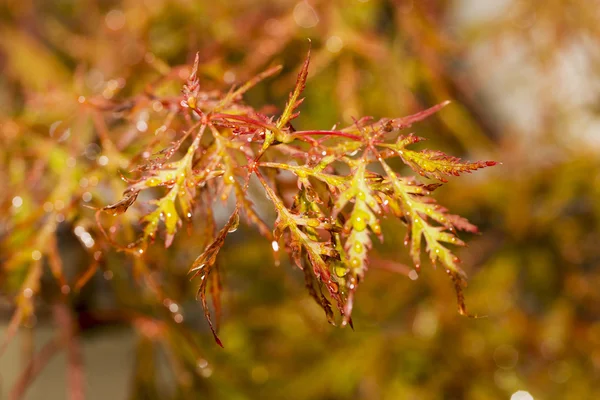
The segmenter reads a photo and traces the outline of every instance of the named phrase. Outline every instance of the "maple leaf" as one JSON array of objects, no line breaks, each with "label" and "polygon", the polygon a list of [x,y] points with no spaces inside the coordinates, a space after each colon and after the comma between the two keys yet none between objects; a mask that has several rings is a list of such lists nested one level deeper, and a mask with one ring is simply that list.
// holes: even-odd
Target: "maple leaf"
[{"label": "maple leaf", "polygon": [[419,151],[414,151],[406,148],[407,145],[415,143],[423,139],[412,135],[406,137],[400,136],[396,144],[379,144],[379,146],[388,148],[392,150],[409,166],[416,172],[425,177],[438,180],[442,182],[447,182],[446,176],[458,176],[462,173],[469,173],[478,169],[496,165],[496,161],[488,161],[466,162],[457,157],[447,155],[440,151],[436,151],[427,149]]},{"label": "maple leaf", "polygon": [[[227,222],[214,239],[206,248],[203,253],[196,258],[191,267],[188,273],[193,273],[192,279],[199,277],[201,281],[197,294],[200,298],[205,316],[215,340],[219,346],[224,347],[217,334],[211,317],[206,298],[206,289],[209,281],[207,278],[212,274],[217,275],[218,271],[216,267],[217,256],[223,245],[228,234],[236,230],[239,224],[239,215],[237,207]],[[218,277],[213,277],[211,292],[216,313],[220,315],[220,283]]]}]

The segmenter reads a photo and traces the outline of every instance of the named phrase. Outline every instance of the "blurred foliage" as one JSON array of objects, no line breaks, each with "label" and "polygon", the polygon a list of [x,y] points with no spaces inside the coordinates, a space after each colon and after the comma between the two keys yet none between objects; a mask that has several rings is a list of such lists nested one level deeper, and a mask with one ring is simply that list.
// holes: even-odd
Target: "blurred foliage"
[{"label": "blurred foliage", "polygon": [[[236,1],[151,0],[79,1],[6,0],[0,3],[0,279],[6,316],[11,315],[18,288],[30,280],[32,292],[20,292],[15,301],[22,307],[36,307],[36,317],[25,321],[27,331],[54,318],[58,339],[40,351],[38,360],[64,348],[73,361],[68,384],[75,388],[79,378],[78,339],[102,334],[102,326],[132,326],[138,338],[130,398],[258,398],[506,399],[521,389],[540,399],[600,398],[600,269],[600,197],[598,121],[600,9],[593,0],[480,2],[464,0]],[[426,268],[415,283],[394,265],[373,266],[355,301],[354,330],[331,327],[305,292],[302,273],[286,264],[274,268],[270,243],[242,225],[221,250],[224,283],[223,316],[219,332],[226,348],[216,346],[194,295],[198,285],[188,282],[187,268],[206,245],[201,237],[180,235],[169,249],[149,247],[145,265],[135,265],[122,253],[102,248],[93,212],[82,204],[110,204],[127,186],[117,178],[131,160],[117,156],[136,137],[127,129],[142,120],[151,133],[161,124],[131,111],[131,125],[109,120],[117,148],[111,148],[98,127],[98,112],[79,98],[118,99],[137,95],[164,76],[187,78],[194,52],[200,51],[200,75],[205,89],[222,88],[247,79],[271,65],[283,63],[284,73],[247,93],[250,105],[284,104],[305,51],[307,37],[313,41],[313,63],[297,128],[316,129],[364,115],[379,117],[407,115],[449,99],[453,104],[414,128],[416,134],[429,138],[432,146],[469,159],[495,159],[504,165],[456,181],[462,190],[439,188],[438,200],[478,225],[483,235],[469,239],[470,247],[460,252],[470,283],[464,294],[472,312],[488,318],[468,319],[456,314],[453,290],[442,272]],[[132,282],[133,274],[147,267],[174,302],[161,305],[148,287]],[[410,263],[401,231],[376,248],[382,257]],[[224,221],[224,209],[214,211]]]}]

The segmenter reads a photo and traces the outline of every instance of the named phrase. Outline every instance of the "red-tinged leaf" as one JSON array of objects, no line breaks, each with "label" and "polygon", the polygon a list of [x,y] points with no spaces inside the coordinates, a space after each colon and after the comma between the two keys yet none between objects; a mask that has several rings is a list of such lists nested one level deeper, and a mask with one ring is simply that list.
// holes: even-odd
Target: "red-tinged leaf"
[{"label": "red-tinged leaf", "polygon": [[195,109],[197,105],[198,96],[200,91],[200,87],[199,80],[197,76],[198,69],[199,65],[199,53],[196,53],[195,59],[191,74],[188,78],[186,83],[183,88],[183,92],[185,100],[187,104],[190,108]]},{"label": "red-tinged leaf", "polygon": [[375,122],[371,123],[369,119],[363,118],[347,128],[343,129],[344,132],[360,133],[360,131],[369,132],[391,132],[408,128],[413,124],[423,120],[437,112],[450,103],[450,101],[446,101],[432,107],[409,116],[391,119],[392,118],[384,118]]},{"label": "red-tinged leaf", "polygon": [[449,223],[457,229],[463,231],[476,234],[479,233],[478,227],[472,224],[465,218],[458,215],[446,214],[446,218]]},{"label": "red-tinged leaf", "polygon": [[453,282],[456,294],[457,300],[458,310],[461,315],[466,316],[472,318],[481,318],[480,316],[474,315],[469,313],[466,306],[465,301],[463,290],[463,287],[466,286],[466,282],[464,276],[457,272],[448,270],[448,273]]},{"label": "red-tinged leaf", "polygon": [[[200,298],[206,319],[217,344],[223,347],[222,343],[218,337],[212,321],[206,298],[206,289],[208,282],[208,277],[215,268],[217,256],[224,243],[225,239],[229,233],[237,229],[239,222],[239,215],[237,207],[234,212],[212,243],[208,245],[204,252],[195,260],[188,272],[194,274],[191,279],[200,276],[201,283],[197,294]],[[215,303],[216,312],[220,315],[220,302]],[[213,292],[216,296],[220,291],[220,287]]]},{"label": "red-tinged leaf", "polygon": [[316,281],[315,277],[311,272],[311,268],[305,267],[303,269],[305,280],[305,286],[308,290],[309,294],[315,301],[324,311],[327,319],[330,324],[335,325],[335,321],[333,312],[329,300],[324,296],[319,287],[319,292],[318,294],[314,286],[318,286],[318,282]]},{"label": "red-tinged leaf", "polygon": [[[137,198],[139,193],[139,189],[134,191],[126,192],[125,196],[121,200],[116,203],[106,206],[98,210],[115,216],[125,213],[129,207],[133,205]],[[91,209],[92,207],[87,206]]]},{"label": "red-tinged leaf", "polygon": [[411,126],[412,124],[423,120],[442,109],[450,103],[450,101],[445,101],[427,109],[406,117],[392,119],[392,125],[394,129],[399,130],[407,128]]},{"label": "red-tinged leaf", "polygon": [[221,318],[221,296],[222,288],[221,279],[218,266],[216,264],[210,276],[210,293],[213,304],[215,310],[215,314],[216,326],[218,330]]},{"label": "red-tinged leaf", "polygon": [[298,114],[294,114],[295,109],[300,105],[303,99],[300,99],[300,96],[305,87],[306,80],[308,75],[308,69],[310,61],[310,46],[304,63],[298,75],[296,83],[294,90],[290,94],[289,99],[281,116],[277,122],[277,127],[281,129],[281,128],[285,127],[288,122],[294,118]]},{"label": "red-tinged leaf", "polygon": [[469,173],[478,169],[496,165],[497,163],[493,161],[488,161],[466,162],[457,157],[449,156],[442,152],[429,150],[415,151],[400,148],[397,152],[404,162],[412,168],[416,172],[423,176],[433,179],[437,179],[443,182],[447,182],[446,176],[457,176],[463,173]]}]

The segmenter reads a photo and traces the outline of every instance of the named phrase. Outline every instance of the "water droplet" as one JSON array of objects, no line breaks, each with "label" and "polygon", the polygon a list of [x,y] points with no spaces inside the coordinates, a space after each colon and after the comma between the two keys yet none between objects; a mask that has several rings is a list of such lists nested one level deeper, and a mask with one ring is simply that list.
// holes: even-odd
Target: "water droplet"
[{"label": "water droplet", "polygon": [[307,220],[307,225],[311,227],[318,227],[320,225],[320,221],[318,219],[314,218]]},{"label": "water droplet", "polygon": [[340,265],[336,265],[334,269],[334,273],[339,277],[343,277],[344,276],[348,273],[348,269]]},{"label": "water droplet", "polygon": [[366,196],[364,192],[362,191],[358,191],[357,195],[356,195],[358,199],[364,201],[366,198]]},{"label": "water droplet", "polygon": [[21,207],[23,203],[23,199],[19,196],[15,196],[14,198],[13,196],[12,203],[13,207],[17,208]]},{"label": "water droplet", "polygon": [[23,291],[23,296],[26,298],[31,298],[33,295],[33,290],[30,288],[25,288]]},{"label": "water droplet", "polygon": [[362,243],[360,242],[355,242],[353,248],[354,252],[358,253],[362,253],[362,252],[364,249],[364,247]]},{"label": "water droplet", "polygon": [[360,267],[362,263],[360,259],[356,257],[353,257],[350,261],[350,265],[352,269],[356,269]]},{"label": "water droplet", "polygon": [[233,175],[230,174],[225,176],[225,183],[227,184],[231,184],[235,183],[235,179]]},{"label": "water droplet", "polygon": [[273,251],[278,252],[279,250],[279,245],[277,241],[272,241],[272,243],[271,243]]},{"label": "water droplet", "polygon": [[146,180],[145,185],[148,187],[153,187],[159,185],[161,182],[161,180],[153,177]]},{"label": "water droplet", "polygon": [[381,228],[379,224],[380,223],[374,222],[376,223],[372,224],[372,228],[373,232],[377,235],[381,235]]},{"label": "water droplet", "polygon": [[359,232],[361,232],[365,230],[369,221],[370,217],[370,215],[366,212],[362,210],[356,210],[355,212],[354,210],[352,217],[352,221],[353,229]]},{"label": "water droplet", "polygon": [[42,255],[42,254],[39,250],[36,250],[32,251],[32,259],[36,261],[41,259]]},{"label": "water droplet", "polygon": [[414,281],[415,280],[417,280],[419,276],[417,270],[411,270],[408,275],[409,278]]},{"label": "water droplet", "polygon": [[330,281],[328,285],[329,285],[330,289],[333,293],[338,293],[339,291],[339,286],[336,282]]},{"label": "water droplet", "polygon": [[228,228],[228,232],[231,233],[235,232],[238,229],[239,225],[239,214],[236,213],[234,220],[232,223],[232,225]]}]

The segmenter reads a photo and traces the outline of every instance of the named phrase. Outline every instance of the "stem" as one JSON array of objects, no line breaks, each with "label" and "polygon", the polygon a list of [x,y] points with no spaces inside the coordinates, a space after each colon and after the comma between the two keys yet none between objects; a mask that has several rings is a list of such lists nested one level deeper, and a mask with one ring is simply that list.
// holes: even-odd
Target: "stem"
[{"label": "stem", "polygon": [[331,136],[342,137],[350,139],[357,141],[362,141],[363,137],[340,131],[315,130],[310,130],[308,131],[299,131],[295,132],[291,135],[293,138],[297,136],[303,137],[304,136],[311,136],[322,135]]},{"label": "stem", "polygon": [[63,344],[60,338],[57,337],[52,339],[45,344],[40,351],[33,356],[27,366],[23,371],[14,385],[8,397],[11,400],[17,400],[23,398],[27,390],[52,357],[62,348]]}]

